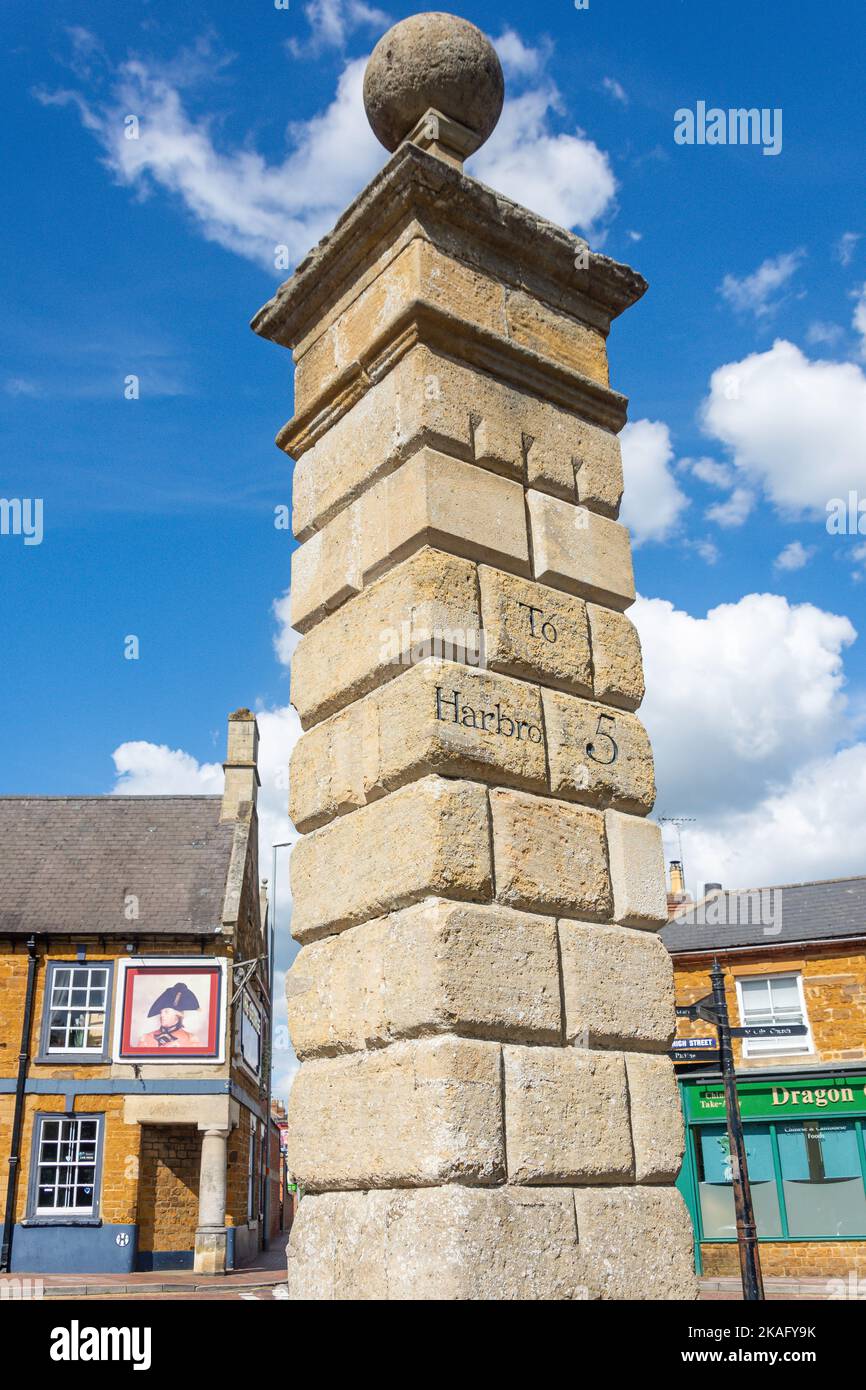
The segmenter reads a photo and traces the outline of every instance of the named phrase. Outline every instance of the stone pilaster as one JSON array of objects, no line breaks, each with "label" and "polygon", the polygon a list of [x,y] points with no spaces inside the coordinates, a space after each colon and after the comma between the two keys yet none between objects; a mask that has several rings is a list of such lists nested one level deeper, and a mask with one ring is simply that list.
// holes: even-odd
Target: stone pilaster
[{"label": "stone pilaster", "polygon": [[[382,171],[253,321],[256,332],[294,350],[297,413],[277,438],[294,464],[292,614],[302,637],[293,662],[292,696],[305,730],[291,763],[291,813],[303,834],[292,856],[295,937],[303,944],[288,981],[290,1029],[301,1064],[289,1107],[289,1168],[306,1190],[289,1244],[290,1294],[302,1298],[678,1298],[694,1296],[689,1218],[673,1183],[681,1159],[682,1129],[668,1048],[674,1029],[671,961],[654,933],[667,919],[659,827],[646,819],[655,795],[651,748],[637,712],[644,692],[639,639],[625,611],[635,599],[629,537],[618,518],[623,485],[619,443],[627,402],[609,385],[606,342],[612,320],[645,292],[641,276],[463,174],[461,163],[478,111],[460,106],[460,82],[403,102],[389,89],[371,107],[402,115],[404,139]],[[422,16],[397,26],[388,59],[398,64],[419,27],[424,43],[451,43],[458,78],[493,52],[437,16]]]}]

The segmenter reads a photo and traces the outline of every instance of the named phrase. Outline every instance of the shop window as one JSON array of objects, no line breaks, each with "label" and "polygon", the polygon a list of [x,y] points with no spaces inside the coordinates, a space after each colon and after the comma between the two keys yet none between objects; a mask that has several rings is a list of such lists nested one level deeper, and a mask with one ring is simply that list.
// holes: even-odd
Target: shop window
[{"label": "shop window", "polygon": [[108,1055],[108,1029],[112,967],[110,962],[95,964],[54,961],[49,963],[46,980],[41,1042],[41,1056],[44,1060],[71,1056],[78,1060],[103,1061]]},{"label": "shop window", "polygon": [[[736,1239],[736,1230],[729,1142],[726,1127],[722,1125],[706,1125],[696,1132],[696,1154],[703,1237],[708,1240]],[[781,1235],[782,1230],[777,1187],[775,1179],[770,1125],[754,1123],[743,1126],[755,1217],[759,1236],[769,1237]]]},{"label": "shop window", "polygon": [[780,1162],[789,1231],[791,1236],[812,1237],[855,1236],[866,1237],[866,1191],[854,1123],[843,1121],[815,1121],[777,1125]]},{"label": "shop window", "polygon": [[[737,980],[738,1001],[741,1021],[744,1026],[769,1025],[804,1025],[809,1028],[800,974],[774,975],[759,977],[744,977]],[[793,1055],[813,1052],[811,1031],[803,1035],[785,1038],[750,1038],[743,1041],[743,1054],[746,1059],[765,1055]]]},{"label": "shop window", "polygon": [[101,1152],[102,1116],[59,1116],[43,1114],[35,1117],[34,1152],[29,1209],[30,1218],[53,1220],[96,1217],[98,1210],[98,1175]]}]

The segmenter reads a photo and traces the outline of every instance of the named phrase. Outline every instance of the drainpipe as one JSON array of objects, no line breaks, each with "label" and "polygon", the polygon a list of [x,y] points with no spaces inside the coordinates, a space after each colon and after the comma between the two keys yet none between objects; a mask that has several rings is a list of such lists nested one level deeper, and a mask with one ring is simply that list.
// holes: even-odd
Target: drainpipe
[{"label": "drainpipe", "polygon": [[9,1273],[11,1252],[24,1114],[25,1088],[30,1051],[37,964],[36,938],[32,936],[27,940],[28,968],[20,1050],[19,1055],[10,1151],[2,1241],[0,1248],[0,1273]]},{"label": "drainpipe", "polygon": [[[270,1169],[271,1145],[271,1119],[274,1019],[274,970],[275,928],[277,893],[277,850],[290,847],[293,842],[280,842],[272,845],[272,864],[271,897],[269,904],[269,999],[270,1003],[267,1092],[265,1134],[266,1158],[267,1168]],[[264,1237],[263,1248],[267,1250],[270,1246],[269,1224],[270,1220],[270,1195],[271,1191],[270,1172],[265,1187],[264,1212]]]}]

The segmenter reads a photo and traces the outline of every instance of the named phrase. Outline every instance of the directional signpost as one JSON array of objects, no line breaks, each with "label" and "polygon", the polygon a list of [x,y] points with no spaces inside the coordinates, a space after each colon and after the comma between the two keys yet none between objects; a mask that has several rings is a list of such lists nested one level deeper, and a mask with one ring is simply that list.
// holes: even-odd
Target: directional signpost
[{"label": "directional signpost", "polygon": [[724,1081],[726,1119],[730,1151],[732,1187],[734,1199],[737,1235],[744,1299],[750,1301],[763,1300],[764,1296],[757,1239],[757,1231],[751,1195],[744,1135],[736,1087],[731,1037],[756,1038],[800,1036],[808,1032],[804,1025],[756,1025],[734,1028],[730,1026],[725,992],[723,971],[716,957],[711,972],[712,992],[691,1004],[676,1007],[676,1015],[692,1020],[700,1019],[718,1029],[718,1037],[698,1037],[675,1039],[671,1053],[676,1063],[719,1061]]},{"label": "directional signpost", "polygon": [[776,1038],[800,1036],[806,1035],[808,1030],[805,1025],[750,1025],[748,1026],[730,1028],[730,1036],[742,1038]]},{"label": "directional signpost", "polygon": [[714,958],[711,975],[713,1004],[710,1010],[701,1000],[695,1008],[699,1016],[706,1017],[709,1012],[718,1029],[724,1087],[738,1246],[744,1301],[762,1301],[764,1296],[756,1227],[749,1179],[744,1135],[737,1093],[731,1041],[732,1034],[739,1036],[767,1036],[760,1031],[747,1028],[732,1030],[729,1022],[723,972],[718,958]]}]

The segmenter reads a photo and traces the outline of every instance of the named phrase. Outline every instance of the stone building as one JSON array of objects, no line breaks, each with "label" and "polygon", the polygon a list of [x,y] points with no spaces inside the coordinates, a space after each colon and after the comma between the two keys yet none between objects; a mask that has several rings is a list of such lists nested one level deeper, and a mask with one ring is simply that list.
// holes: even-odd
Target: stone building
[{"label": "stone building", "polygon": [[[711,960],[717,954],[724,968],[729,1015],[733,1026],[763,1026],[769,1036],[732,1040],[763,1268],[768,1276],[866,1276],[866,878],[858,877],[737,892],[716,891],[697,904],[687,904],[660,934],[673,958],[677,1005],[682,1008],[709,993]],[[710,1276],[738,1273],[729,1158],[715,1030],[704,1022],[678,1017],[679,1057],[692,1047],[677,1069],[686,1126],[686,1153],[680,1184],[693,1218],[698,1269]]]},{"label": "stone building", "polygon": [[301,1064],[289,1102],[288,1169],[305,1190],[289,1243],[290,1296],[321,1299],[554,1299],[693,1298],[695,1290],[687,1214],[674,1184],[682,1156],[682,1124],[669,1049],[674,1024],[671,962],[655,933],[667,917],[660,828],[646,819],[655,795],[651,747],[636,713],[644,692],[639,639],[625,611],[635,599],[629,536],[618,520],[623,478],[619,442],[627,402],[609,383],[606,341],[613,320],[644,294],[642,277],[463,173],[463,160],[491,134],[503,102],[503,76],[492,44],[467,21],[441,14],[416,16],[392,28],[376,46],[365,79],[366,110],[391,159],[252,322],[258,334],[295,352],[295,414],[277,441],[294,458],[292,622],[302,635],[292,663],[292,697],[305,731],[292,756],[290,812],[302,835],[292,854],[293,932],[302,946],[288,980],[290,1030]]},{"label": "stone building", "polygon": [[185,1268],[218,1274],[259,1247],[268,1171],[264,1153],[269,1025],[266,908],[259,885],[257,843],[257,726],[252,713],[243,709],[230,716],[223,796],[0,797],[0,1200],[4,1217],[1,1268],[29,1272],[99,1272]]}]

